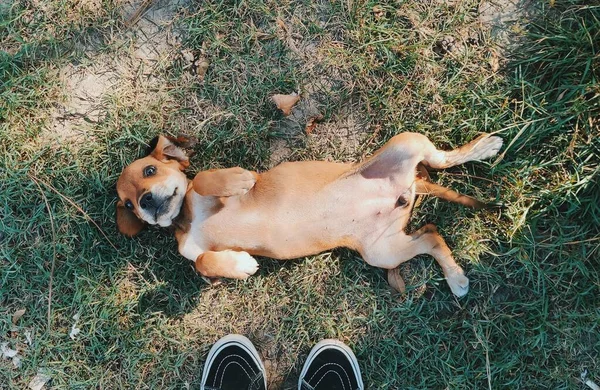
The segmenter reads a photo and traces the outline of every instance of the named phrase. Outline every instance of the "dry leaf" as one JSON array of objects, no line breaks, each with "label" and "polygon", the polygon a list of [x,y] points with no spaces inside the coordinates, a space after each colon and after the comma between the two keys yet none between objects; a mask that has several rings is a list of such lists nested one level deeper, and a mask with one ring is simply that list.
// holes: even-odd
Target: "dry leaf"
[{"label": "dry leaf", "polygon": [[41,390],[44,386],[51,378],[50,376],[40,372],[39,371],[33,379],[32,379],[28,385],[31,390]]},{"label": "dry leaf", "polygon": [[205,58],[201,58],[195,62],[196,68],[196,73],[200,81],[203,81],[210,64],[208,60]]},{"label": "dry leaf", "polygon": [[391,287],[396,291],[402,294],[406,293],[406,288],[405,283],[399,272],[399,268],[395,268],[388,271],[388,282]]},{"label": "dry leaf", "polygon": [[26,330],[28,331],[25,331],[26,342],[30,347],[32,344],[32,334],[30,330]]},{"label": "dry leaf", "polygon": [[185,49],[187,50],[182,50],[181,53],[182,58],[184,59],[186,63],[192,63],[194,60],[194,56],[193,51]]},{"label": "dry leaf", "polygon": [[20,318],[25,314],[26,310],[27,309],[20,309],[15,312],[12,317],[12,321],[13,325],[16,325]]},{"label": "dry leaf", "polygon": [[287,32],[287,27],[282,19],[278,18],[276,21],[277,25],[283,30],[286,32]]},{"label": "dry leaf", "polygon": [[377,5],[372,8],[372,11],[376,19],[377,20],[378,20],[382,19],[385,15],[385,11],[381,6]]},{"label": "dry leaf", "polygon": [[305,129],[306,134],[311,134],[316,127],[317,123],[324,119],[323,115],[319,114],[318,115],[311,117],[307,122]]},{"label": "dry leaf", "polygon": [[77,323],[80,317],[79,313],[78,313],[73,316],[74,322],[70,331],[69,336],[72,340],[75,340],[75,338],[80,332],[80,328],[77,328]]},{"label": "dry leaf", "polygon": [[75,340],[75,338],[80,332],[80,328],[75,327],[75,325],[74,324],[69,334],[69,337],[73,340]]},{"label": "dry leaf", "polygon": [[300,97],[297,93],[293,93],[288,95],[274,94],[271,98],[276,105],[278,109],[282,111],[285,116],[289,115],[294,105],[299,101]]},{"label": "dry leaf", "polygon": [[494,73],[498,71],[499,69],[499,60],[497,55],[495,51],[494,50],[491,54],[489,61],[489,62],[491,69]]},{"label": "dry leaf", "polygon": [[19,351],[11,349],[8,345],[10,344],[7,342],[0,344],[0,350],[2,354],[3,357],[7,359],[11,359],[15,357]]},{"label": "dry leaf", "polygon": [[7,342],[0,344],[0,350],[4,359],[11,359],[13,364],[16,368],[21,368],[22,363],[21,362],[21,358],[18,354],[18,351],[10,348],[8,342]]}]

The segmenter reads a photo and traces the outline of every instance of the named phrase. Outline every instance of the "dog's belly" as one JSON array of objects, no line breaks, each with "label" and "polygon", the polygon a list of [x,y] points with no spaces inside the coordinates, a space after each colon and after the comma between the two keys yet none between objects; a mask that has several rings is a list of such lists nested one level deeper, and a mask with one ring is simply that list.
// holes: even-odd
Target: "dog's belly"
[{"label": "dog's belly", "polygon": [[366,238],[396,232],[399,226],[404,227],[409,217],[409,208],[398,207],[397,200],[401,191],[389,179],[366,179],[357,174],[339,178],[339,171],[332,172],[331,178],[305,176],[300,179],[294,176],[295,170],[285,169],[271,176],[270,172],[259,180],[253,190],[244,196],[227,198],[220,210],[204,219],[197,232],[189,232],[202,236],[208,250],[242,250],[251,254],[281,259],[290,259],[314,254],[337,247],[347,247],[358,250]]}]

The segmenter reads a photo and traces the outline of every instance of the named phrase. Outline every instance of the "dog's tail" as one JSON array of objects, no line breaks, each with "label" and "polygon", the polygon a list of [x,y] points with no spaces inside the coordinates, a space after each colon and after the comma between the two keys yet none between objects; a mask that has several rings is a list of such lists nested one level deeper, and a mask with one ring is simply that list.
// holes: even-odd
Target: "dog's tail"
[{"label": "dog's tail", "polygon": [[451,189],[433,183],[421,178],[416,178],[416,193],[419,195],[431,195],[448,201],[457,203],[475,209],[485,209],[503,207],[503,204],[491,203],[486,203],[472,197],[465,195],[463,195]]},{"label": "dog's tail", "polygon": [[422,195],[430,195],[452,202],[476,209],[482,209],[501,208],[505,206],[500,203],[485,203],[469,196],[463,195],[451,189],[432,183],[428,170],[423,164],[417,164],[416,171],[415,191],[417,195],[415,206],[420,204]]}]

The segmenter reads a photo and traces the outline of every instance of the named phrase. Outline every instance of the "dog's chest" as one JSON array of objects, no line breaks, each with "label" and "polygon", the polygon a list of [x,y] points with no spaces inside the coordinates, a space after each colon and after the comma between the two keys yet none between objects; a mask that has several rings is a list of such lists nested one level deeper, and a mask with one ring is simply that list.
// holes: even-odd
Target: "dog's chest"
[{"label": "dog's chest", "polygon": [[176,236],[178,243],[178,249],[181,255],[192,261],[196,261],[197,257],[207,250],[207,244],[202,232],[202,226],[207,218],[213,213],[217,200],[212,197],[203,197],[191,190],[186,196],[185,202],[188,208],[185,212],[191,214],[186,216],[189,221],[189,228],[185,231],[178,232]]}]

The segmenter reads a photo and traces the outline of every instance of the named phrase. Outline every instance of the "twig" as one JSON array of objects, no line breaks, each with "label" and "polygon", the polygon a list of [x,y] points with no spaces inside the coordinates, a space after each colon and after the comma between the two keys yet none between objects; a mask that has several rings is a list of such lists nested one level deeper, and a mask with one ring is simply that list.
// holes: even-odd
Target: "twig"
[{"label": "twig", "polygon": [[145,0],[136,11],[133,15],[125,24],[126,28],[129,28],[136,24],[143,15],[152,5],[154,1],[155,0]]},{"label": "twig", "polygon": [[118,251],[118,249],[111,241],[106,234],[94,220],[78,205],[73,201],[64,195],[59,192],[58,190],[48,183],[40,179],[29,173],[27,174],[32,180],[36,182],[40,182],[74,207],[87,219],[96,226],[96,227],[108,242],[114,249]]},{"label": "twig", "polygon": [[226,118],[229,117],[233,116],[233,114],[226,111],[222,111],[214,114],[205,119],[199,124],[194,128],[195,132],[196,132],[202,129],[207,123],[216,118],[220,116],[222,116]]},{"label": "twig", "polygon": [[590,242],[598,240],[600,240],[600,236],[596,236],[591,238],[577,241],[573,241],[564,243],[564,245],[571,245],[583,243]]},{"label": "twig", "polygon": [[56,258],[56,238],[54,222],[53,215],[51,210],[46,196],[44,192],[39,184],[36,180],[32,178],[44,200],[45,204],[50,220],[52,234],[53,250],[53,256],[51,266],[48,293],[47,320],[47,332],[50,332],[51,324],[51,309],[53,286],[53,277],[55,268]]}]

